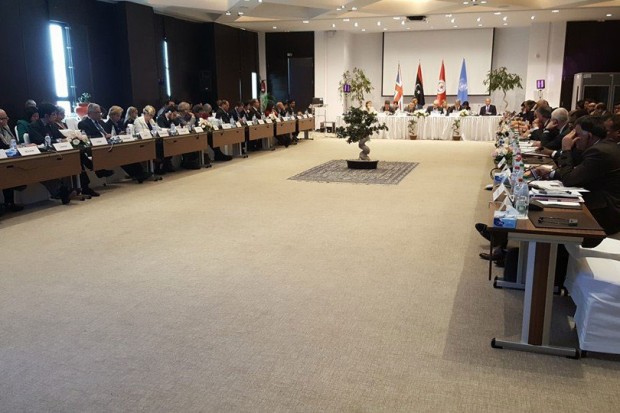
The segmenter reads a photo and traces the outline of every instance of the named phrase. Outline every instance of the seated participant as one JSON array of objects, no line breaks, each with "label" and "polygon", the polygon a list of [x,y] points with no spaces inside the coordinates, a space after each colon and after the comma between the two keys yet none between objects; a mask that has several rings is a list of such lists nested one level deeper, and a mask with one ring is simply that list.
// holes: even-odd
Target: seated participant
[{"label": "seated participant", "polygon": [[[562,139],[562,153],[558,161],[558,168],[550,172],[541,167],[535,169],[540,177],[551,179],[558,179],[566,186],[584,187],[590,191],[582,194],[586,205],[596,220],[609,236],[620,231],[620,146],[613,140],[605,138],[606,132],[603,126],[595,119],[588,115],[577,120],[574,130]],[[571,155],[573,148],[581,152],[581,156],[577,158]]]},{"label": "seated participant", "polygon": [[286,109],[284,104],[282,104],[284,103],[280,101],[276,103],[275,112],[278,114],[276,115],[282,118],[286,116]]},{"label": "seated participant", "polygon": [[29,125],[39,119],[39,113],[37,107],[30,106],[25,108],[25,114],[23,119],[19,119],[17,122],[18,143],[24,143],[23,137],[24,133],[28,133],[28,129]]},{"label": "seated participant", "polygon": [[606,130],[606,138],[614,141],[620,144],[620,114],[614,114],[604,121],[604,125]]},{"label": "seated participant", "polygon": [[[152,106],[148,105],[143,108],[142,114],[143,115],[134,120],[134,130],[136,134],[147,131],[153,135],[159,128],[153,119],[156,113],[155,108]],[[171,157],[164,158],[163,143],[160,138],[156,143],[156,158],[154,161],[156,175],[163,175],[169,172],[174,172],[175,170],[171,163]]]},{"label": "seated participant", "polygon": [[480,110],[479,115],[484,116],[495,116],[497,115],[497,111],[496,106],[491,104],[491,99],[486,97],[485,101],[485,105],[480,108]]},{"label": "seated participant", "polygon": [[[49,135],[53,144],[54,143],[64,140],[64,136],[59,131],[54,124],[56,119],[56,106],[49,103],[42,103],[39,108],[39,118],[29,125],[27,132],[29,134],[31,143],[38,145],[45,145],[45,136]],[[76,192],[71,189],[71,180],[67,178],[61,179],[54,179],[41,182],[47,189],[52,197],[61,199],[63,204],[68,204],[71,198]],[[81,177],[84,181],[82,183],[84,188],[88,188],[89,179],[83,171]]]},{"label": "seated participant", "polygon": [[385,100],[381,111],[385,114],[389,115],[394,113],[395,111],[392,105],[390,100]]},{"label": "seated participant", "polygon": [[[252,99],[249,106],[247,119],[252,122],[253,122],[255,118],[257,120],[262,118],[262,115],[260,107],[260,101],[257,99]],[[287,107],[287,114],[291,113],[290,111],[290,107]]]},{"label": "seated participant", "polygon": [[535,110],[535,118],[531,129],[525,133],[525,136],[531,140],[536,141],[541,141],[543,133],[549,122],[551,118],[551,111],[546,107],[542,107]]},{"label": "seated participant", "polygon": [[[190,103],[186,102],[181,102],[178,106],[178,113],[176,118],[173,122],[182,127],[186,127],[192,129],[198,125],[198,117],[193,112]],[[200,152],[190,152],[182,155],[181,167],[185,169],[201,169],[200,158]],[[210,165],[210,160],[207,156],[205,160],[206,165]]]},{"label": "seated participant", "polygon": [[167,110],[165,109],[172,108],[176,108],[177,106],[174,100],[170,99],[157,111],[157,118]]},{"label": "seated participant", "polygon": [[460,100],[458,99],[456,99],[454,105],[449,107],[448,110],[448,114],[450,114],[455,112],[459,112],[464,109],[463,108],[463,107]]},{"label": "seated participant", "polygon": [[[235,121],[235,122],[242,121],[240,122],[245,122],[247,117],[247,113],[246,113],[243,102],[237,102],[235,106],[231,112],[231,115]],[[282,107],[283,107],[282,103],[280,102],[279,102]],[[280,114],[280,112],[278,109],[278,114]]]},{"label": "seated participant", "polygon": [[570,131],[569,122],[569,115],[567,110],[563,108],[557,108],[551,113],[551,117],[545,128],[540,136],[540,148],[544,148],[553,151],[561,149],[561,143],[563,138]]},{"label": "seated participant", "polygon": [[191,111],[191,107],[190,103],[186,102],[181,102],[178,106],[178,110],[177,117],[176,121],[178,126],[185,127],[190,129],[196,125],[197,119]]},{"label": "seated participant", "polygon": [[471,112],[471,108],[469,103],[468,101],[464,101],[462,105],[463,105],[463,110],[466,110]]},{"label": "seated participant", "polygon": [[223,124],[224,123],[230,123],[230,116],[228,112],[229,110],[229,102],[226,100],[220,100],[219,102],[219,106],[216,112],[216,118],[221,120]]},{"label": "seated participant", "polygon": [[64,121],[65,117],[65,110],[62,106],[57,106],[57,117],[55,123],[55,124],[59,130],[67,129],[67,125]]},{"label": "seated participant", "polygon": [[432,113],[437,114],[445,115],[446,114],[443,107],[440,102],[439,100],[435,99],[433,102],[433,104],[428,106],[426,112],[430,114]]},{"label": "seated participant", "polygon": [[271,102],[268,102],[266,107],[264,113],[266,117],[270,117],[271,115],[274,111],[274,103],[270,101]]},{"label": "seated participant", "polygon": [[[107,135],[121,135],[126,131],[123,127],[122,115],[123,109],[118,106],[112,106],[108,112],[108,121],[102,124]],[[133,179],[139,183],[143,182],[150,177],[153,173],[145,171],[145,170],[141,163],[131,163],[133,164],[122,165],[121,168]]]},{"label": "seated participant", "polygon": [[173,124],[176,126],[177,111],[175,106],[173,109],[172,107],[167,107],[157,118],[157,125],[162,128],[170,129]]},{"label": "seated participant", "polygon": [[[4,110],[0,109],[0,149],[10,149],[11,140],[15,139],[17,141],[15,137],[8,126],[9,117]],[[14,190],[22,190],[26,188],[24,185],[20,187],[10,188],[3,189],[4,201],[3,208],[0,208],[0,216],[6,211],[17,212],[22,210],[23,206],[14,204]]]},{"label": "seated participant", "polygon": [[126,132],[129,129],[127,125],[133,125],[135,120],[138,116],[138,110],[136,107],[130,106],[127,110],[125,118],[123,124],[123,128]]}]

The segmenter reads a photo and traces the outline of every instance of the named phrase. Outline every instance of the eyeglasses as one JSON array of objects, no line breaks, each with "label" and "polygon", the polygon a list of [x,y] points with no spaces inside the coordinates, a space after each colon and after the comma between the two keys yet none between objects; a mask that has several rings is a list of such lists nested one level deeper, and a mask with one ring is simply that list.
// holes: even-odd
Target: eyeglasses
[{"label": "eyeglasses", "polygon": [[8,117],[0,117],[0,121],[8,120],[10,118]]}]

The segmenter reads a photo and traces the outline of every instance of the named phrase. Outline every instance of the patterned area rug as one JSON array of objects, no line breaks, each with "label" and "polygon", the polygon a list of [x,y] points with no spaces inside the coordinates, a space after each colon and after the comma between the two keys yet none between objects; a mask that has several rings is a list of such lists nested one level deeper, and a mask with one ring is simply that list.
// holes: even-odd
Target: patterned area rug
[{"label": "patterned area rug", "polygon": [[323,182],[339,182],[350,183],[373,184],[396,185],[419,164],[412,162],[395,162],[379,161],[378,166],[376,170],[359,170],[349,169],[345,160],[333,160],[319,165],[294,176],[288,179],[293,180]]}]

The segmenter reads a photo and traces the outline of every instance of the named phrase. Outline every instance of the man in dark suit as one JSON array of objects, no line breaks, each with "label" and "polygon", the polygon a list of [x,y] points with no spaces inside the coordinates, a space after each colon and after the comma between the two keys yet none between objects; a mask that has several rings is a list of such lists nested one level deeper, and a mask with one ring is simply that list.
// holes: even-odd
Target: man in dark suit
[{"label": "man in dark suit", "polygon": [[436,100],[433,101],[433,104],[427,107],[426,112],[430,114],[433,113],[438,113],[442,115],[446,114],[444,109],[441,105],[440,101],[436,99]]},{"label": "man in dark suit", "polygon": [[248,122],[251,122],[254,118],[254,116],[257,120],[262,118],[262,114],[260,108],[260,101],[257,99],[252,99],[249,106],[248,113]]},{"label": "man in dark suit", "polygon": [[454,106],[449,107],[448,110],[448,114],[450,114],[454,112],[459,112],[464,109],[461,104],[461,101],[458,99],[456,99]]},{"label": "man in dark suit", "polygon": [[[566,186],[574,186],[587,188],[589,192],[583,194],[585,203],[591,213],[608,235],[620,232],[620,146],[613,139],[605,139],[606,132],[600,122],[589,116],[584,116],[576,121],[574,130],[562,139],[562,153],[558,160],[558,168],[545,175],[544,169],[540,168],[535,171],[550,179],[558,179]],[[571,155],[574,150],[582,151],[580,158]]]},{"label": "man in dark suit", "polygon": [[485,105],[481,107],[479,115],[483,116],[495,116],[497,115],[497,111],[496,106],[491,104],[491,100],[492,99],[489,98],[485,99]]},{"label": "man in dark suit", "polygon": [[220,104],[216,112],[216,118],[221,120],[224,123],[230,123],[231,117],[229,113],[229,102],[226,100],[223,100],[219,101]]},{"label": "man in dark suit", "polygon": [[235,108],[231,111],[231,115],[235,121],[235,122],[240,121],[246,121],[247,117],[247,115],[243,102],[237,102]]}]

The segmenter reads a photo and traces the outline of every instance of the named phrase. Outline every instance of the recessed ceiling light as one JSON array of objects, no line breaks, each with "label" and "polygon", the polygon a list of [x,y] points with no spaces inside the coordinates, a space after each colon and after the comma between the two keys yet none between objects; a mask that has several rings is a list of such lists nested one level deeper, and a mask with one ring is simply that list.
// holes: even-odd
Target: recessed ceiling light
[{"label": "recessed ceiling light", "polygon": [[231,14],[230,10],[229,12],[228,10],[225,14],[228,16],[232,15]]},{"label": "recessed ceiling light", "polygon": [[303,20],[302,23],[307,24],[310,22],[307,20]]},{"label": "recessed ceiling light", "polygon": [[356,11],[357,9],[357,7],[352,7],[351,9],[352,11]]},{"label": "recessed ceiling light", "polygon": [[395,20],[399,20],[402,19],[398,16],[392,18]]},{"label": "recessed ceiling light", "polygon": [[481,19],[479,16],[477,19],[477,22],[480,22],[481,20]]},{"label": "recessed ceiling light", "polygon": [[379,20],[377,23],[377,26],[381,26],[381,22]]},{"label": "recessed ceiling light", "polygon": [[451,23],[455,23],[455,19],[453,17],[451,20]]},{"label": "recessed ceiling light", "polygon": [[488,2],[486,0],[482,0],[481,3],[481,4],[485,4]]},{"label": "recessed ceiling light", "polygon": [[503,23],[504,26],[507,26],[509,24],[507,23]]},{"label": "recessed ceiling light", "polygon": [[277,26],[274,26],[271,28],[276,29],[277,29]]},{"label": "recessed ceiling light", "polygon": [[341,11],[342,10],[341,7],[337,7],[336,9],[337,11]]},{"label": "recessed ceiling light", "polygon": [[463,5],[468,5],[469,3],[469,1],[463,1]]},{"label": "recessed ceiling light", "polygon": [[457,28],[458,28],[458,25],[455,25],[452,27]]},{"label": "recessed ceiling light", "polygon": [[411,28],[409,27],[407,27],[407,30],[411,30]]},{"label": "recessed ceiling light", "polygon": [[242,12],[238,12],[238,14],[237,12],[238,16],[242,16],[245,14]]},{"label": "recessed ceiling light", "polygon": [[499,12],[495,12],[494,15],[500,15],[503,13]]},{"label": "recessed ceiling light", "polygon": [[478,27],[482,27],[483,25],[482,24],[478,24]]},{"label": "recessed ceiling light", "polygon": [[360,30],[363,32],[364,32],[367,30],[365,29]]},{"label": "recessed ceiling light", "polygon": [[403,21],[405,20],[401,21],[401,25],[405,25],[405,21]]},{"label": "recessed ceiling light", "polygon": [[337,26],[334,24],[332,24],[332,28],[335,28]]},{"label": "recessed ceiling light", "polygon": [[344,21],[342,22],[348,22],[351,20],[347,18],[346,18],[342,20]]},{"label": "recessed ceiling light", "polygon": [[446,14],[445,17],[449,17],[448,18],[453,16],[451,15],[453,14]]},{"label": "recessed ceiling light", "polygon": [[504,16],[503,19],[503,21],[507,21],[508,17],[509,16]]},{"label": "recessed ceiling light", "polygon": [[612,17],[612,15],[613,14],[610,13],[606,14],[606,17]]},{"label": "recessed ceiling light", "polygon": [[355,22],[354,25],[354,27],[358,27],[358,22]]},{"label": "recessed ceiling light", "polygon": [[531,17],[531,20],[534,20],[535,18],[535,17],[533,14]]},{"label": "recessed ceiling light", "polygon": [[384,32],[385,31],[389,30],[387,28],[383,28]]},{"label": "recessed ceiling light", "polygon": [[559,13],[559,10],[555,9],[556,10],[552,10],[552,13]]}]

